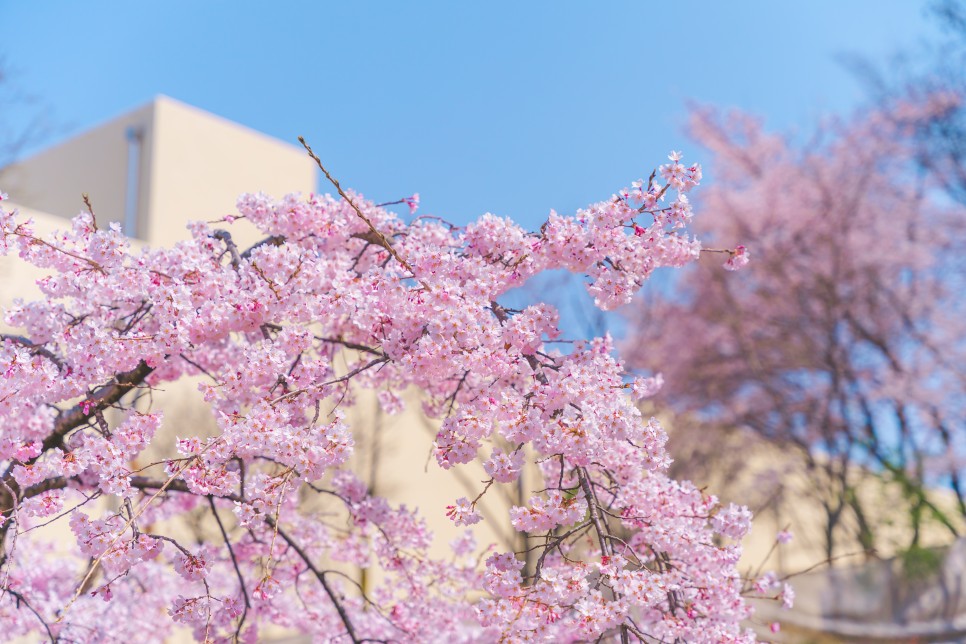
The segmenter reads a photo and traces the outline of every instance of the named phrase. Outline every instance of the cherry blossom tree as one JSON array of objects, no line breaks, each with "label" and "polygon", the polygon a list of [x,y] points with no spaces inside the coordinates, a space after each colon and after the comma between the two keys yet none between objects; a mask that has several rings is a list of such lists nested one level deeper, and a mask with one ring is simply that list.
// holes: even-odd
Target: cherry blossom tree
[{"label": "cherry blossom tree", "polygon": [[[767,132],[757,120],[745,114],[697,110],[692,119],[692,133],[712,154],[716,183],[702,192],[701,234],[717,241],[755,240],[754,261],[743,279],[729,279],[714,262],[704,262],[679,282],[673,296],[635,310],[627,360],[634,366],[661,371],[666,385],[659,399],[682,413],[676,422],[686,440],[748,430],[804,460],[825,512],[825,553],[831,558],[838,544],[874,551],[883,545],[859,489],[858,471],[875,473],[902,493],[911,538],[905,547],[917,547],[925,521],[936,521],[950,537],[960,534],[966,512],[964,403],[966,399],[964,281],[964,210],[944,196],[949,174],[937,175],[922,169],[920,134],[958,108],[957,96],[944,92],[926,98],[904,99],[846,122],[830,122],[801,144]],[[953,489],[959,511],[941,505],[930,490]],[[731,441],[741,451],[748,449],[746,441]],[[735,254],[730,264],[748,257]]]},{"label": "cherry blossom tree", "polygon": [[936,181],[953,199],[966,204],[966,108],[961,99],[966,93],[966,83],[962,71],[966,58],[966,4],[961,0],[933,0],[927,4],[926,13],[939,28],[939,34],[915,48],[900,51],[883,64],[860,57],[853,57],[844,59],[868,89],[870,98],[878,104],[886,106],[908,101],[911,97],[920,102],[936,101],[940,97],[948,97],[946,109],[918,122],[911,140],[917,149],[914,161],[932,174]]},{"label": "cherry blossom tree", "polygon": [[[55,641],[137,640],[148,628],[160,638],[176,624],[188,626],[200,641],[255,641],[270,623],[328,641],[465,641],[586,640],[727,642],[752,641],[744,594],[793,597],[774,576],[744,581],[735,569],[750,513],[667,476],[666,432],[656,420],[643,418],[630,395],[647,394],[654,383],[629,378],[608,337],[561,344],[555,308],[540,302],[514,310],[499,302],[507,292],[546,270],[564,269],[587,276],[587,289],[602,310],[626,303],[657,268],[690,264],[703,249],[683,228],[691,216],[686,194],[701,177],[676,154],[654,176],[569,217],[553,213],[535,234],[490,213],[464,228],[425,216],[406,221],[334,181],[337,195],[241,196],[236,217],[190,227],[191,238],[171,248],[134,252],[117,228],[99,229],[92,211],[77,216],[69,230],[41,239],[15,210],[0,209],[0,249],[45,270],[40,301],[17,303],[5,320],[20,332],[2,335],[0,395],[0,617],[6,637],[37,633]],[[373,495],[348,466],[354,439],[345,414],[360,390],[374,390],[386,414],[399,410],[403,390],[420,390],[425,413],[438,422],[434,460],[444,470],[480,461],[488,475],[475,498],[454,498],[448,508],[423,508],[467,527],[447,558],[433,558],[426,523],[416,512]],[[525,467],[535,470],[523,502],[502,519],[528,536],[526,551],[481,550],[468,527],[482,520],[476,505],[491,488],[515,484]],[[173,411],[151,403],[153,391],[187,376],[196,377],[217,429],[209,437],[168,423]],[[199,543],[181,537],[177,521],[188,512],[202,513],[215,537]],[[265,238],[245,250],[235,245],[231,226],[240,217],[256,225]],[[166,434],[177,435],[176,452],[149,464],[132,465]],[[71,544],[47,543],[38,528],[67,521],[75,539]],[[378,580],[363,587],[347,568],[378,568]],[[306,513],[306,499],[318,497],[339,514]],[[418,196],[402,201],[415,211]]]}]

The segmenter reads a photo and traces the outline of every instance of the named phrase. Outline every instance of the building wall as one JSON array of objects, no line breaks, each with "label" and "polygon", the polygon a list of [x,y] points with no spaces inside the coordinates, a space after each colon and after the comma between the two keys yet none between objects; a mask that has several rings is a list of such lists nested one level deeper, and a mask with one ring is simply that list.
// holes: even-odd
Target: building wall
[{"label": "building wall", "polygon": [[[124,222],[127,189],[128,155],[127,129],[133,128],[144,132],[143,159],[150,159],[154,139],[152,127],[156,104],[151,103],[78,135],[64,142],[4,168],[0,172],[3,188],[13,201],[37,211],[68,219],[85,210],[82,194],[88,194],[93,204],[100,225],[106,226],[108,222]],[[139,184],[149,186],[149,164],[140,163]],[[147,208],[147,196],[143,191],[138,210],[142,212]]]},{"label": "building wall", "polygon": [[[154,245],[168,245],[183,237],[184,224],[193,220],[211,220],[235,213],[236,198],[244,192],[263,192],[278,197],[294,192],[310,193],[316,190],[316,171],[314,163],[302,149],[165,97],[161,97],[154,102],[153,141],[151,145],[150,186],[143,237]],[[231,228],[240,245],[247,245],[257,240],[257,233],[251,229],[247,234],[236,232],[245,228],[245,222],[239,222]]]},{"label": "building wall", "polygon": [[[68,220],[85,209],[81,194],[89,194],[100,226],[112,222],[124,223],[127,192],[136,187],[137,199],[136,229],[132,235],[153,245],[167,245],[186,237],[185,225],[192,220],[213,220],[234,212],[237,197],[244,192],[265,192],[276,197],[293,192],[310,193],[316,189],[316,168],[302,149],[161,95],[150,103],[1,170],[2,187],[15,203]],[[137,186],[129,185],[129,130],[139,133],[141,143],[137,160]],[[255,231],[241,233],[241,243],[255,241]],[[232,227],[244,229],[244,223]]]}]

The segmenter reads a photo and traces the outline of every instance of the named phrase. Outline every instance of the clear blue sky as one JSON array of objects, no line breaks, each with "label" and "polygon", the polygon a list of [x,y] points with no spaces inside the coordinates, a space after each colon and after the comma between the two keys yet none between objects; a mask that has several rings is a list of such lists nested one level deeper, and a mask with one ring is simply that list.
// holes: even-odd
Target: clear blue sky
[{"label": "clear blue sky", "polygon": [[18,85],[48,105],[58,129],[49,143],[127,111],[162,93],[291,142],[303,133],[342,181],[381,201],[421,192],[424,211],[463,223],[487,210],[536,226],[551,208],[568,213],[648,173],[673,148],[697,156],[682,130],[689,100],[741,108],[762,114],[774,128],[807,127],[825,112],[848,112],[864,98],[859,82],[836,60],[842,54],[857,54],[882,63],[896,50],[913,48],[937,34],[920,0],[861,0],[653,2],[260,2],[244,1],[86,2],[0,0],[0,50]]}]

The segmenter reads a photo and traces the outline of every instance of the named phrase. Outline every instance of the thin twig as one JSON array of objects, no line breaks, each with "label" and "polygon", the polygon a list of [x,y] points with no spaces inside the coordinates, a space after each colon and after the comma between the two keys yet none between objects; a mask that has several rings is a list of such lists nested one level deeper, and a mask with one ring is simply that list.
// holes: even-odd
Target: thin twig
[{"label": "thin twig", "polygon": [[[352,208],[356,213],[367,225],[371,234],[363,237],[365,240],[380,246],[386,250],[390,255],[415,277],[415,272],[412,267],[393,247],[385,235],[378,230],[372,222],[343,190],[340,184],[328,171],[303,137],[299,135],[298,140],[306,150],[309,156],[313,159],[329,181],[336,189],[339,194]],[[432,290],[428,285],[417,277],[420,284],[428,291]]]},{"label": "thin twig", "polygon": [[229,537],[225,528],[217,512],[213,496],[209,495],[207,498],[213,515],[224,539],[225,544],[228,549],[245,601],[245,608],[236,627],[236,639],[237,641],[249,609],[251,605],[245,582],[234,551],[230,543]]},{"label": "thin twig", "polygon": [[277,533],[292,548],[318,580],[329,597],[346,629],[348,635],[354,644],[358,644],[361,642],[344,607],[325,577],[325,573],[319,570],[300,546],[269,516],[264,519]]},{"label": "thin twig", "polygon": [[93,227],[95,231],[98,229],[96,218],[88,193],[82,193],[82,199],[89,214],[91,215]]},{"label": "thin twig", "polygon": [[18,604],[21,603],[27,607],[37,618],[41,623],[46,631],[49,638],[52,643],[57,641],[47,622],[36,609],[34,609],[22,594],[9,588],[4,588],[5,592],[8,593],[15,598]]}]

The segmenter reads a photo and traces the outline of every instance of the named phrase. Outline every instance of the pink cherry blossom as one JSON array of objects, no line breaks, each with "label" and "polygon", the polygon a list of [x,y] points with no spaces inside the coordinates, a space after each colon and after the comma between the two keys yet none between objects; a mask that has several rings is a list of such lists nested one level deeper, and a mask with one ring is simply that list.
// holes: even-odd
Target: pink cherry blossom
[{"label": "pink cherry blossom", "polygon": [[735,271],[739,270],[748,264],[750,260],[748,250],[742,245],[738,245],[733,251],[729,251],[729,258],[724,264],[725,270]]},{"label": "pink cherry blossom", "polygon": [[419,206],[420,198],[419,193],[414,193],[413,195],[403,200],[408,206],[410,210],[410,214],[414,214],[417,210]]},{"label": "pink cherry blossom", "polygon": [[466,497],[462,497],[456,501],[454,505],[450,505],[446,507],[446,515],[457,525],[461,525],[466,526],[475,524],[481,521],[482,517],[479,513]]},{"label": "pink cherry blossom", "polygon": [[[89,214],[76,217],[69,229],[41,239],[16,213],[0,208],[0,248],[42,271],[40,300],[13,304],[5,321],[19,330],[0,339],[0,537],[7,558],[0,559],[0,616],[11,637],[46,635],[47,624],[72,641],[136,641],[132,623],[163,640],[179,624],[200,641],[255,641],[272,624],[314,639],[405,641],[577,641],[628,635],[695,642],[752,641],[742,623],[750,614],[736,566],[750,514],[668,476],[667,435],[655,419],[644,419],[631,398],[657,394],[661,377],[632,381],[609,338],[562,339],[558,311],[538,298],[514,309],[507,295],[543,272],[565,270],[582,275],[598,307],[609,309],[628,303],[657,268],[686,265],[699,257],[702,245],[686,231],[693,212],[685,193],[698,185],[701,171],[674,154],[646,186],[642,180],[570,216],[553,213],[536,232],[489,213],[463,228],[420,217],[410,224],[351,190],[332,195],[242,195],[236,215],[189,226],[190,237],[171,248],[134,250],[116,228],[96,229]],[[430,464],[471,483],[475,491],[445,507],[408,508],[381,497],[378,480],[350,469],[368,461],[369,416],[347,412],[370,393],[386,413],[422,410],[436,429]],[[480,523],[491,498],[511,501],[486,517],[503,541],[478,544],[468,531],[439,556],[424,515],[447,516],[458,529]],[[40,520],[65,521],[74,538],[58,550],[32,527]],[[198,388],[192,399],[202,412],[189,418],[166,394],[184,382]],[[242,219],[262,232],[262,242],[239,249],[231,234]],[[473,463],[487,473],[485,482],[459,471]],[[415,213],[419,195],[402,200]]]}]

